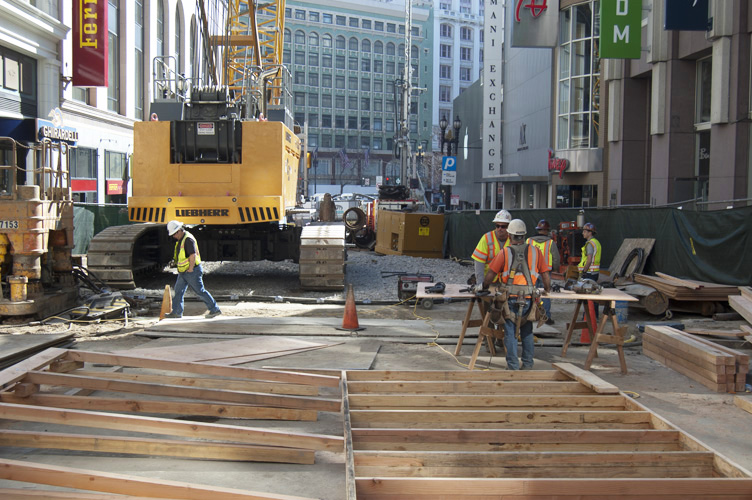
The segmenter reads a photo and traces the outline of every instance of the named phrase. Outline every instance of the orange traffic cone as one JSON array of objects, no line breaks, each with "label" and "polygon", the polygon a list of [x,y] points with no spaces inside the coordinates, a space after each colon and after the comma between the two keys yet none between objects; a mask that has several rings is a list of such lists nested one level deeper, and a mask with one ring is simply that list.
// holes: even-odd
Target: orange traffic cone
[{"label": "orange traffic cone", "polygon": [[169,285],[166,285],[165,288],[159,319],[163,320],[167,314],[169,314],[172,310],[172,297],[170,287]]},{"label": "orange traffic cone", "polygon": [[340,330],[357,331],[365,329],[360,327],[359,327],[354,296],[354,292],[351,283],[348,288],[343,320]]},{"label": "orange traffic cone", "polygon": [[[586,327],[581,330],[581,336],[580,343],[591,343],[591,333],[588,327]],[[597,327],[597,320],[595,314],[595,305],[593,301],[588,300],[586,306],[589,310],[591,316]],[[585,321],[587,321],[587,314],[584,314]]]}]

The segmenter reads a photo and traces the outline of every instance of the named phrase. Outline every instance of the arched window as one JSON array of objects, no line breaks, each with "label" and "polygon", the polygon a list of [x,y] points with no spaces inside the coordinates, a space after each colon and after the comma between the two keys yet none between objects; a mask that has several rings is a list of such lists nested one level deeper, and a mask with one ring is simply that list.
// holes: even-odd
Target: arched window
[{"label": "arched window", "polygon": [[405,52],[405,46],[404,44],[400,44],[398,50],[398,55],[400,56],[404,56]]},{"label": "arched window", "polygon": [[182,72],[184,67],[183,54],[183,33],[181,13],[179,3],[176,7],[175,18],[175,51],[174,51],[176,59],[176,70],[179,74]]},{"label": "arched window", "polygon": [[291,32],[289,29],[285,29],[284,32],[284,43],[291,43],[291,36],[292,38]]},{"label": "arched window", "polygon": [[304,45],[306,40],[304,31],[300,30],[295,31],[295,44],[300,44]]},{"label": "arched window", "polygon": [[310,32],[309,35],[308,40],[309,46],[319,46],[319,35],[315,32]]},{"label": "arched window", "polygon": [[371,52],[371,43],[369,40],[365,39],[366,40],[362,40],[361,45],[361,51],[364,52]]},{"label": "arched window", "polygon": [[411,47],[411,53],[410,55],[411,59],[418,59],[419,57],[419,50],[417,46],[413,45]]},{"label": "arched window", "polygon": [[345,49],[346,47],[346,40],[344,36],[340,35],[336,37],[336,49]]},{"label": "arched window", "polygon": [[451,38],[452,36],[452,26],[449,24],[441,24],[440,27],[440,36],[443,38]]},{"label": "arched window", "polygon": [[392,56],[396,55],[395,54],[395,46],[393,43],[389,42],[386,46],[386,54]]},{"label": "arched window", "polygon": [[321,43],[322,47],[328,48],[332,48],[333,42],[332,36],[329,34],[324,34],[322,37]]},{"label": "arched window", "polygon": [[352,36],[349,40],[349,50],[353,51],[357,51],[359,50],[359,46],[358,39]]},{"label": "arched window", "polygon": [[383,54],[383,43],[380,41],[376,41],[373,46],[374,52],[374,53],[379,54]]}]

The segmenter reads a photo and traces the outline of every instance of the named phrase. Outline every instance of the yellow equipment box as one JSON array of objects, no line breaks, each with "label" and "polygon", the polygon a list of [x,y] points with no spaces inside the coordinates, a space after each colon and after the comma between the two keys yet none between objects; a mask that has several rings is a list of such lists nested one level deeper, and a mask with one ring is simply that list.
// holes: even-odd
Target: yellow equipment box
[{"label": "yellow equipment box", "polygon": [[444,214],[428,213],[414,213],[379,210],[377,214],[377,241],[375,249],[376,253],[404,255],[429,258],[443,258],[444,224]]}]

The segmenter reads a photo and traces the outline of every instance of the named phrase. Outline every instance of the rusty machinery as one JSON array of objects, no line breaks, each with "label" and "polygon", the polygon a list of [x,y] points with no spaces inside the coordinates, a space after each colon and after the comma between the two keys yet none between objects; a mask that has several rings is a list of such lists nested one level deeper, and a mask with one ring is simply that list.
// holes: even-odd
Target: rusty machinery
[{"label": "rusty machinery", "polygon": [[560,222],[557,230],[553,232],[553,239],[559,251],[560,257],[560,270],[555,270],[563,275],[565,279],[577,277],[577,265],[581,258],[581,250],[585,243],[585,239],[582,235],[581,227],[574,221]]},{"label": "rusty machinery", "polygon": [[70,147],[66,142],[45,140],[29,145],[22,144],[9,137],[0,137],[0,271],[3,283],[8,285],[0,299],[0,316],[33,316],[40,317],[61,311],[73,305],[78,297],[78,290],[73,273],[72,250],[73,246],[73,207],[70,187],[69,164]]}]

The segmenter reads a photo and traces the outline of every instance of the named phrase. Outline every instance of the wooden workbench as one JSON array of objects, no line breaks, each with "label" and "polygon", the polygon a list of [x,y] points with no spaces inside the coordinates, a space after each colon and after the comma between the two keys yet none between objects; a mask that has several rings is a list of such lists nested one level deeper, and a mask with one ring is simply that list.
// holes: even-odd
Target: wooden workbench
[{"label": "wooden workbench", "polygon": [[[426,298],[438,300],[447,298],[454,299],[468,299],[469,301],[465,316],[462,322],[462,329],[455,350],[455,356],[459,355],[468,328],[483,327],[487,327],[488,322],[484,325],[486,313],[486,305],[493,297],[492,293],[487,296],[478,297],[474,293],[466,291],[460,292],[473,286],[465,284],[446,284],[445,290],[443,294],[435,293],[427,293],[425,289],[435,285],[435,283],[418,283],[418,287],[415,298],[419,301]],[[488,348],[492,355],[495,355],[495,349],[492,341],[488,340]],[[473,309],[477,307],[481,319],[472,319]],[[479,343],[482,343],[482,339],[487,336],[479,335]],[[476,358],[472,358],[470,370]]]},{"label": "wooden workbench", "polygon": [[[579,294],[569,291],[553,292],[545,297],[554,300],[576,300],[577,302],[572,319],[568,327],[562,351],[562,357],[566,356],[567,349],[571,341],[573,332],[575,328],[587,327],[591,332],[595,332],[592,337],[590,349],[584,365],[585,370],[589,370],[593,360],[597,354],[597,347],[599,343],[605,343],[616,344],[622,373],[627,374],[626,361],[623,350],[623,331],[618,325],[615,310],[615,301],[637,302],[638,299],[618,289],[604,288],[600,294]],[[587,306],[587,300],[603,305],[603,314],[596,328],[596,322]],[[610,321],[613,328],[613,335],[604,334],[605,324]],[[584,304],[585,321],[578,321],[577,319],[580,309]]]}]

